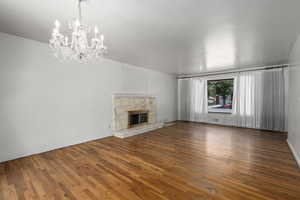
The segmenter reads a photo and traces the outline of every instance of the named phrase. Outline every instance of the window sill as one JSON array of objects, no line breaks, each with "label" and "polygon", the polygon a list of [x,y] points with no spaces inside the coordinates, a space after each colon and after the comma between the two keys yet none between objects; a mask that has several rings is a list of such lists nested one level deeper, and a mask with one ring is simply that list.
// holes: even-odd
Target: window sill
[{"label": "window sill", "polygon": [[208,111],[208,114],[228,114],[226,115],[230,114],[231,116],[232,112],[233,111]]}]

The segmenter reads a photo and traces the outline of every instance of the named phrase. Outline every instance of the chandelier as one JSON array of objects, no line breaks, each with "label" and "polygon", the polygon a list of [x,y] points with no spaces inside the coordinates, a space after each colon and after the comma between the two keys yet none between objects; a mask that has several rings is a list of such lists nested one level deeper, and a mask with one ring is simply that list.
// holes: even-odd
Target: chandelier
[{"label": "chandelier", "polygon": [[60,32],[60,23],[57,19],[54,24],[55,26],[52,33],[51,39],[49,40],[49,44],[53,51],[55,56],[60,59],[65,60],[78,60],[82,61],[94,58],[98,58],[102,56],[107,53],[107,48],[104,44],[104,38],[103,34],[100,34],[97,26],[94,26],[94,31],[92,31],[92,27],[90,25],[86,25],[82,23],[82,19],[81,8],[83,2],[88,0],[78,0],[78,15],[76,19],[69,23],[69,29],[71,30],[70,41],[68,36],[64,35]]}]

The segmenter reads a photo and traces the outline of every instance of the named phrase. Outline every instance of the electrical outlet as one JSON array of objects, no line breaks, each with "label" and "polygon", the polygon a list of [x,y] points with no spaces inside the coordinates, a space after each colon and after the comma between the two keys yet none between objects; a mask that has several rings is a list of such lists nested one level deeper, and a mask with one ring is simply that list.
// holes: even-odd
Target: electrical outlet
[{"label": "electrical outlet", "polygon": [[213,121],[215,122],[219,122],[219,119],[218,118],[214,118]]}]

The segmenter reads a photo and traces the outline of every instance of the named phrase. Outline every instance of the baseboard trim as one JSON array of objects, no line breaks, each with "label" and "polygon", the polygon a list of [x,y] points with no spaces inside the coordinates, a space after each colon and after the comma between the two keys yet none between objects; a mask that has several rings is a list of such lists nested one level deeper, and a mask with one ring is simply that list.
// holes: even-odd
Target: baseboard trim
[{"label": "baseboard trim", "polygon": [[300,157],[297,153],[295,149],[291,143],[290,143],[288,139],[287,138],[287,143],[296,161],[299,167],[300,167]]},{"label": "baseboard trim", "polygon": [[282,133],[286,134],[288,133],[287,131],[283,131],[267,129],[253,128],[241,126],[239,126],[228,124],[215,122],[205,121],[193,121],[181,120],[177,120],[177,122],[183,122],[192,123],[196,123],[208,125],[213,125],[227,127],[239,128],[246,129],[257,130],[261,131],[265,131],[277,133]]},{"label": "baseboard trim", "polygon": [[96,137],[83,140],[75,142],[69,143],[71,144],[63,145],[59,145],[50,147],[44,150],[40,150],[28,153],[26,153],[18,155],[12,156],[9,158],[0,159],[0,164],[15,160],[29,157],[37,155],[42,154],[53,151],[61,149],[67,148],[78,145],[86,143],[95,141],[106,138],[111,137],[113,136],[111,135],[107,136],[101,137]]},{"label": "baseboard trim", "polygon": [[175,125],[177,121],[167,121],[169,122],[164,122],[164,126],[162,127],[169,127]]}]

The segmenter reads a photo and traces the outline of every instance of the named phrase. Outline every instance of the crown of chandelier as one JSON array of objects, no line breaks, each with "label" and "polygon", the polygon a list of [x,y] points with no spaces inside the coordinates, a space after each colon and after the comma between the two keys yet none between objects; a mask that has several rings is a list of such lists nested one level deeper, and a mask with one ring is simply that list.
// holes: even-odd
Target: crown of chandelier
[{"label": "crown of chandelier", "polygon": [[94,26],[94,31],[92,31],[92,26],[88,25],[84,25],[82,22],[82,18],[81,11],[82,2],[87,0],[78,0],[78,15],[76,19],[69,23],[69,27],[72,31],[71,35],[71,40],[69,40],[69,37],[64,35],[60,32],[60,23],[57,19],[54,24],[55,26],[53,30],[51,38],[49,42],[50,47],[54,50],[54,55],[60,59],[65,60],[85,60],[89,59],[102,57],[103,55],[107,53],[107,48],[104,44],[104,38],[103,34],[100,34],[97,26]]}]

